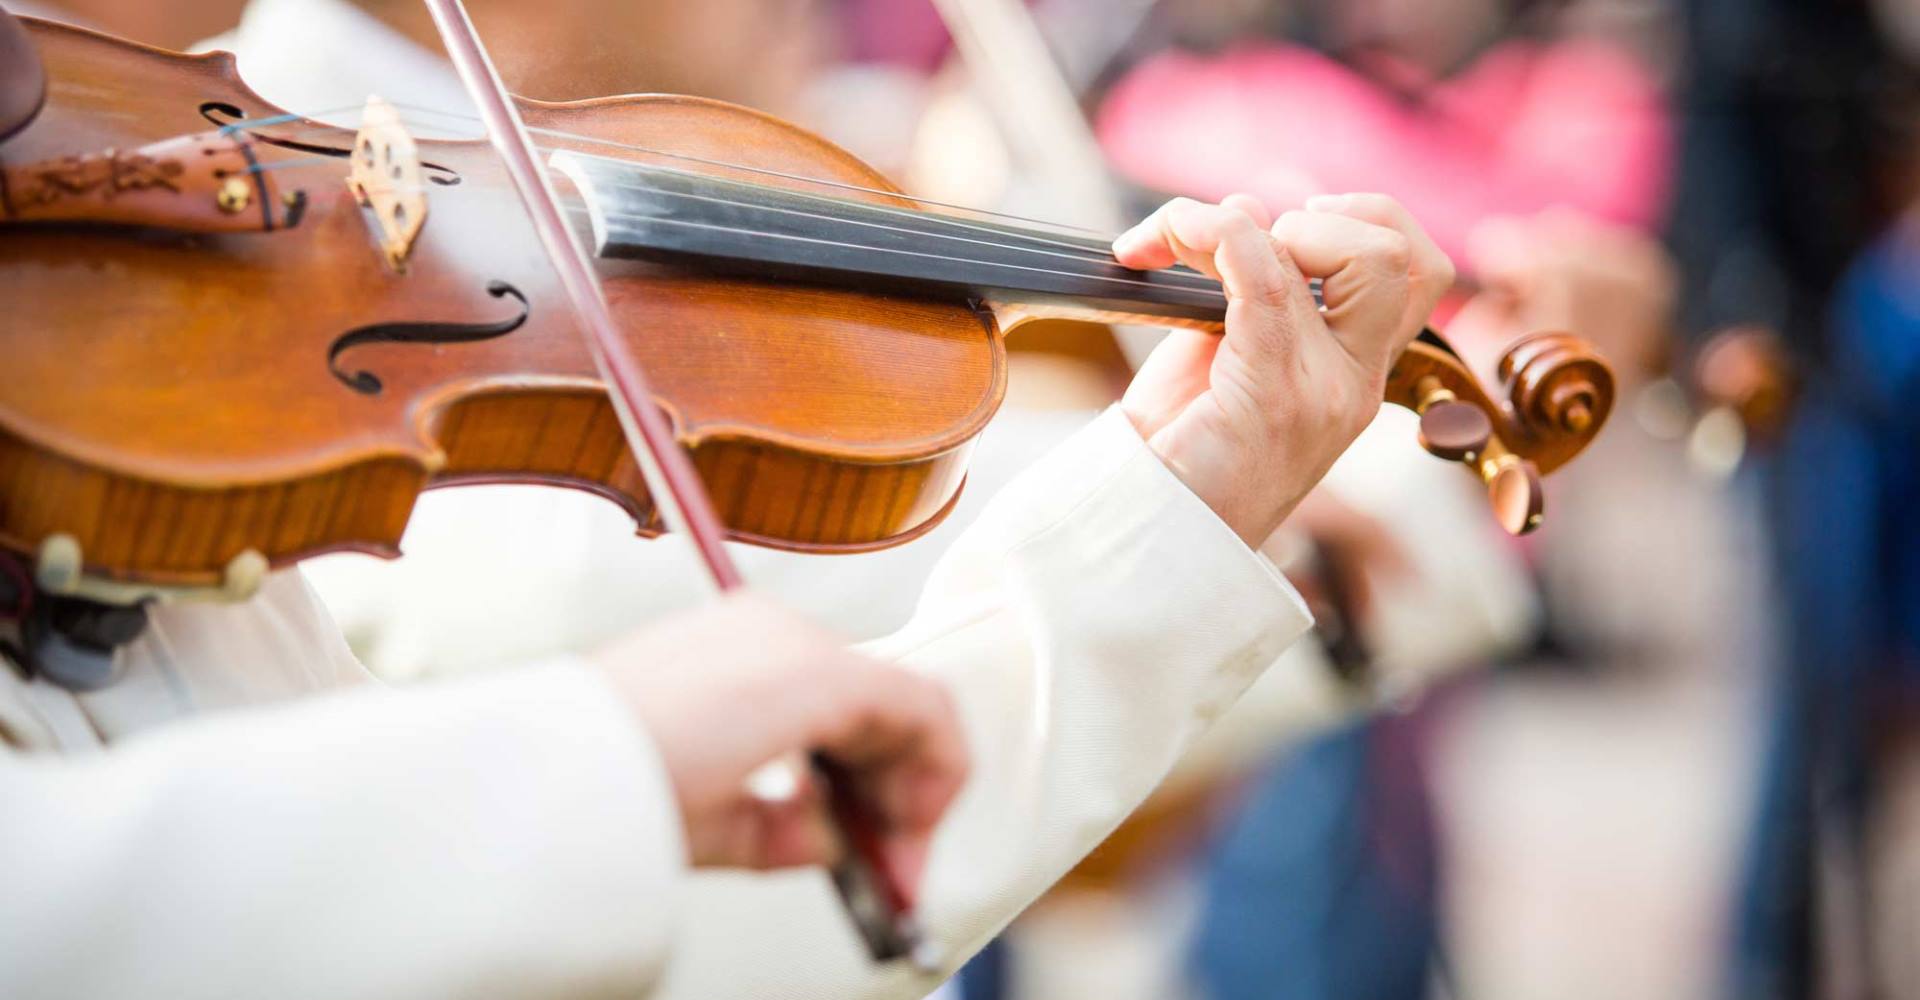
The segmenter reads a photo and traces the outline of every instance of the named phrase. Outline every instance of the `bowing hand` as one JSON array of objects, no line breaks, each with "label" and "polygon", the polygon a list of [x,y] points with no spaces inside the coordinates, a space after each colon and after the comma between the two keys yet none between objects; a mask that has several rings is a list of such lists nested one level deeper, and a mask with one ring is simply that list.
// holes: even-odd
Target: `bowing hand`
[{"label": "bowing hand", "polygon": [[779,868],[833,863],[844,849],[829,821],[820,788],[805,776],[786,796],[759,795],[748,787],[748,777],[775,761],[797,761],[816,751],[831,759],[871,810],[891,865],[911,882],[917,880],[934,827],[964,782],[969,761],[956,709],[945,688],[936,680],[852,652],[838,637],[778,605],[749,594],[733,595],[610,644],[595,656],[651,737],[676,792],[691,864],[712,867]]},{"label": "bowing hand", "polygon": [[[1265,541],[1379,411],[1389,370],[1453,280],[1453,265],[1398,203],[1381,194],[1319,196],[1274,221],[1255,198],[1236,194],[1217,206],[1176,198],[1115,241],[1114,253],[1123,265],[1144,270],[1184,264],[1222,281],[1228,302],[1224,337],[1177,329],[1149,357],[1122,400],[1123,409],[1157,455],[1251,547]],[[1322,279],[1323,312],[1308,288],[1312,278]]]}]

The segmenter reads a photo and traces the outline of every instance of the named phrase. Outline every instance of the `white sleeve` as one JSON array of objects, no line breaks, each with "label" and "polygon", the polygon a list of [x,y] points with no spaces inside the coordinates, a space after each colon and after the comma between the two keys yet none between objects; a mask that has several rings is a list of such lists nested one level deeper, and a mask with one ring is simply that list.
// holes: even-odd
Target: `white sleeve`
[{"label": "white sleeve", "polygon": [[[980,947],[1105,837],[1152,790],[1187,745],[1312,623],[1301,601],[1266,558],[1252,551],[1158,460],[1119,411],[1112,409],[1004,490],[936,568],[914,618],[904,630],[868,648],[945,679],[958,700],[974,760],[970,782],[937,833],[922,886],[919,915],[953,967]],[[922,996],[941,980],[900,967],[876,968],[866,959],[821,872],[695,875],[658,997],[852,1000]]]},{"label": "white sleeve", "polygon": [[135,738],[108,751],[67,759],[0,752],[0,995],[10,1000],[263,997],[324,1000],[473,996],[543,998],[642,994],[658,974],[684,866],[677,808],[655,748],[596,672],[562,663],[410,690],[368,688],[279,708],[234,712]]}]

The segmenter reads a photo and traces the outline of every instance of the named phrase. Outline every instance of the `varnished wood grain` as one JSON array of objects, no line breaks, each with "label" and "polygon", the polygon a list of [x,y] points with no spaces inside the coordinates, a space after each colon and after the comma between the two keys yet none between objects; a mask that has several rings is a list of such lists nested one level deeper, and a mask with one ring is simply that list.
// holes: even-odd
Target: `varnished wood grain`
[{"label": "varnished wood grain", "polygon": [[[405,274],[389,270],[345,185],[346,161],[276,172],[283,186],[309,193],[308,217],[290,233],[184,237],[104,228],[15,228],[0,240],[0,353],[10,358],[0,395],[0,544],[27,551],[55,531],[75,535],[93,573],[151,582],[210,583],[237,552],[256,547],[277,564],[341,547],[392,554],[419,489],[476,481],[546,481],[596,491],[622,504],[652,531],[652,508],[526,221],[484,143],[421,143],[422,158],[458,173],[459,185],[432,189],[432,215]],[[852,551],[896,543],[928,530],[949,508],[963,481],[967,451],[1005,393],[1005,358],[992,315],[965,304],[707,278],[654,265],[608,262],[608,296],[737,539],[808,550]],[[0,152],[0,163],[28,162],[206,131],[202,103],[217,100],[255,119],[282,113],[245,90],[226,56],[182,57],[35,22],[54,83],[44,115]],[[885,180],[820,139],[755,112],[687,98],[648,97],[523,108],[531,125],[878,188]],[[357,394],[328,371],[327,349],[343,333],[369,324],[408,321],[485,325],[513,309],[484,290],[488,281],[508,281],[530,300],[527,324],[498,339],[470,344],[363,344],[342,354],[342,366],[379,375],[379,394]],[[347,148],[352,133],[299,122],[261,132]],[[312,155],[255,142],[270,163]]]}]

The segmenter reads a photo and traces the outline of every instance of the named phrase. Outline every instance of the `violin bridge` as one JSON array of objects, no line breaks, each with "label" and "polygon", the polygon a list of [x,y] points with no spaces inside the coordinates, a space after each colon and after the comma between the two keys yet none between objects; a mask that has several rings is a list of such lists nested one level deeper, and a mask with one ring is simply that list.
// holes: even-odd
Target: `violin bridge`
[{"label": "violin bridge", "polygon": [[356,136],[347,185],[361,205],[372,212],[374,232],[388,264],[397,272],[403,271],[426,221],[428,209],[425,183],[417,147],[394,106],[378,96],[370,96],[365,108],[362,125]]}]

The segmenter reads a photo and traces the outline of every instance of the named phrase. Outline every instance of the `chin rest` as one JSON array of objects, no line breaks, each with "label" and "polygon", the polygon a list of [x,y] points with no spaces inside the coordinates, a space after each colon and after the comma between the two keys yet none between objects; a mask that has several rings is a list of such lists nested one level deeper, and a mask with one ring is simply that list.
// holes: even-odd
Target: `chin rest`
[{"label": "chin rest", "polygon": [[25,128],[37,115],[46,98],[46,81],[44,69],[36,49],[23,24],[13,15],[0,8],[0,143]]}]

